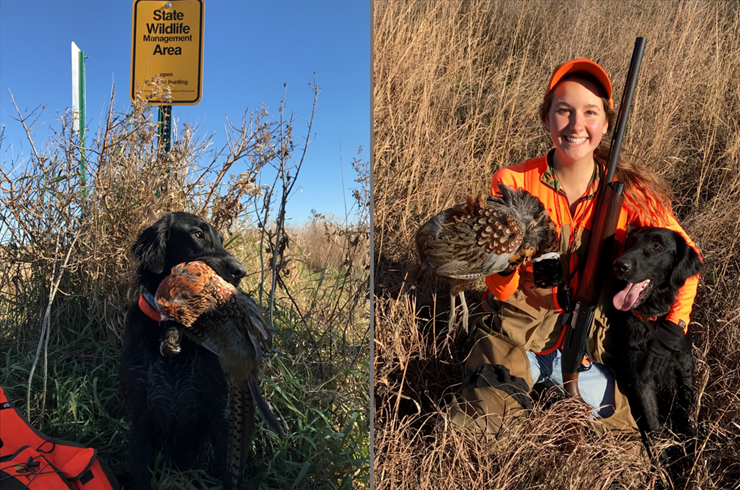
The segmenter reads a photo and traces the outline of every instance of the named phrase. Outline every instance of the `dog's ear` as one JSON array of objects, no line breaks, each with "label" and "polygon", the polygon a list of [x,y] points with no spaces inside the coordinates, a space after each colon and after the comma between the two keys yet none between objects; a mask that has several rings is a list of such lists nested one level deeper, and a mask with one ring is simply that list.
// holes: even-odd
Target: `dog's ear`
[{"label": "dog's ear", "polygon": [[157,274],[162,273],[165,266],[165,261],[166,247],[169,236],[169,231],[172,220],[169,213],[160,219],[141,233],[132,247],[132,252],[134,256],[143,268]]},{"label": "dog's ear", "polygon": [[680,289],[688,278],[700,273],[702,269],[702,263],[699,254],[691,247],[687,244],[684,238],[676,233],[676,258],[670,281],[672,288]]}]

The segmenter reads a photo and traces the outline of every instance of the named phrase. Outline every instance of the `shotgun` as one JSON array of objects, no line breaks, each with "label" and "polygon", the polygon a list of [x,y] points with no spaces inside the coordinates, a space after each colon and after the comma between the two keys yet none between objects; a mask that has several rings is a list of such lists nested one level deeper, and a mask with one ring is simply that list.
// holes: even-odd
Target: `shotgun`
[{"label": "shotgun", "polygon": [[596,208],[592,224],[587,257],[584,267],[578,276],[578,287],[575,298],[575,306],[569,325],[565,326],[566,332],[562,350],[562,371],[565,389],[568,395],[574,398],[581,399],[577,384],[579,372],[591,368],[582,366],[584,355],[591,359],[588,344],[597,304],[608,268],[616,227],[623,201],[624,183],[617,181],[613,182],[623,138],[633,99],[646,42],[646,38],[638,37],[635,43],[626,83],[607,160],[605,177],[602,181],[598,192]]}]

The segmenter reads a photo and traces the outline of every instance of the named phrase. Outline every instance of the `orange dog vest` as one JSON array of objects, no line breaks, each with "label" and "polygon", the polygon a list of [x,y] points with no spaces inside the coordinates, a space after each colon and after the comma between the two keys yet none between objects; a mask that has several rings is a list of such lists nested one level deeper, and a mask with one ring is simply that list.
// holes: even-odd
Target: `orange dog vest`
[{"label": "orange dog vest", "polygon": [[0,388],[0,485],[3,490],[29,489],[52,490],[118,490],[119,486],[113,475],[109,473],[97,457],[97,450],[74,443],[50,438],[34,429],[9,403],[1,386]]}]

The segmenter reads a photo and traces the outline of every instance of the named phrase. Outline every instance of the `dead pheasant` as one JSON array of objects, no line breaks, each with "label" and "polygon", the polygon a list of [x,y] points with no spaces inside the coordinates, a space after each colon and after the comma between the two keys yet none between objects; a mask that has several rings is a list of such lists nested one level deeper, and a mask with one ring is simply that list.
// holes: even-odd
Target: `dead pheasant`
[{"label": "dead pheasant", "polygon": [[[272,349],[273,331],[263,319],[258,306],[250,296],[238,290],[219,276],[203,262],[196,261],[177,265],[158,287],[155,297],[161,314],[185,326],[184,333],[218,355],[222,367],[229,381],[229,406],[230,412],[227,457],[234,487],[246,465],[254,429],[254,402],[268,426],[281,437],[285,437],[279,423],[262,396],[259,385],[258,376],[263,359]],[[178,351],[176,333],[168,332],[161,346],[163,354],[175,355]]]},{"label": "dead pheasant", "polygon": [[487,196],[482,193],[475,197],[468,196],[465,204],[460,204],[439,213],[419,228],[416,235],[416,244],[422,269],[430,268],[450,283],[450,295],[451,307],[448,332],[452,331],[456,316],[455,309],[455,299],[459,294],[463,310],[463,327],[468,332],[468,310],[463,291],[471,282],[479,278],[514,268],[532,259],[533,255],[555,248],[557,234],[542,203],[525,190],[516,190],[499,183],[499,196]]}]

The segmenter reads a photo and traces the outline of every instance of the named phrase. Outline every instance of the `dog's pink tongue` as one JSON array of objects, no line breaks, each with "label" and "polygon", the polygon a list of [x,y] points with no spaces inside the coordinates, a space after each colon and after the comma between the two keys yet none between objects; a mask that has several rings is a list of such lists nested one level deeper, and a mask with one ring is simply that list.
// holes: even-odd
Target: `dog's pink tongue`
[{"label": "dog's pink tongue", "polygon": [[633,307],[637,300],[644,284],[648,281],[648,280],[637,283],[627,283],[626,288],[616,294],[613,299],[613,303],[616,308],[622,311],[627,311]]}]

